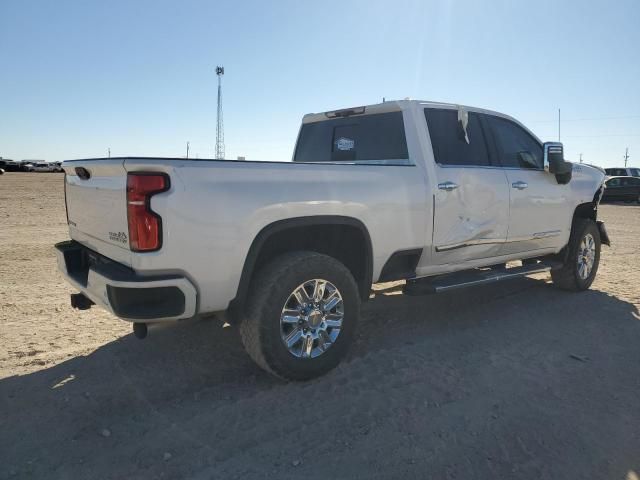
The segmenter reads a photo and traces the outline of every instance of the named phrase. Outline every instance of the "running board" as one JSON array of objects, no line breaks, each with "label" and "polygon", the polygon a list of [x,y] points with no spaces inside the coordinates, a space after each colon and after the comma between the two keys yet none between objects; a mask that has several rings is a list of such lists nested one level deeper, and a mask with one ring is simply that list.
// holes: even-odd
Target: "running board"
[{"label": "running board", "polygon": [[561,267],[561,263],[550,262],[538,263],[509,268],[497,268],[481,270],[476,269],[424,278],[408,280],[402,292],[407,295],[423,295],[440,293],[465,287],[483,285],[521,277],[532,274],[539,273],[548,272],[553,268]]}]

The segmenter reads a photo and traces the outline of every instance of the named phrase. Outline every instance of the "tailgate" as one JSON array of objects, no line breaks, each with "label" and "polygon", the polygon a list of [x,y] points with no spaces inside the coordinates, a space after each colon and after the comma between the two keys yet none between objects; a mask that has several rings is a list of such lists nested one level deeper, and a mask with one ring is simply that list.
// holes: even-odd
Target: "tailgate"
[{"label": "tailgate", "polygon": [[124,167],[124,159],[100,159],[65,162],[63,166],[65,173],[65,190],[68,222],[71,238],[104,255],[130,265],[130,257],[126,200],[127,173]]}]

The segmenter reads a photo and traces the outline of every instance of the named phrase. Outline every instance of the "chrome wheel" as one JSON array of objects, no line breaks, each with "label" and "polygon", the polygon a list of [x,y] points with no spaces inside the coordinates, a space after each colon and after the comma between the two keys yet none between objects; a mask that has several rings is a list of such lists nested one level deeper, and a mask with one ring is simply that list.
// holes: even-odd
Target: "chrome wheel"
[{"label": "chrome wheel", "polygon": [[332,283],[322,279],[312,279],[298,286],[289,296],[282,310],[280,321],[280,331],[282,340],[290,353],[298,358],[314,358],[320,356],[333,345],[340,333],[344,316],[344,305],[342,297],[338,289]]},{"label": "chrome wheel", "polygon": [[590,234],[586,234],[581,241],[578,251],[577,265],[578,269],[578,274],[582,280],[586,280],[588,278],[592,271],[595,260],[596,250],[596,245],[594,237]]}]

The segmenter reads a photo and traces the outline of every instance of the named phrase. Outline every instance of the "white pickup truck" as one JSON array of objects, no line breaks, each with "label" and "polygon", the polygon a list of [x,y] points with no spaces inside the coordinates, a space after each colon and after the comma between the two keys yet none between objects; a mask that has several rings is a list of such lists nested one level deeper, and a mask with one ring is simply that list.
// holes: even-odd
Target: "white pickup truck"
[{"label": "white pickup truck", "polygon": [[553,282],[563,289],[578,291],[589,288],[598,268],[601,243],[609,242],[603,223],[597,221],[597,208],[603,191],[604,171],[593,167],[564,162],[561,143],[543,143],[515,119],[492,111],[456,105],[404,100],[304,116],[292,162],[193,160],[162,158],[118,158],[64,161],[67,214],[71,240],[57,245],[60,271],[81,293],[72,295],[72,305],[83,310],[96,303],[133,324],[135,334],[145,337],[148,323],[178,320],[211,313],[223,314],[228,322],[239,325],[242,340],[250,356],[264,369],[286,379],[307,379],[324,373],[339,363],[352,340],[359,319],[360,303],[369,297],[372,283],[406,279],[405,294],[433,293],[550,270]]}]

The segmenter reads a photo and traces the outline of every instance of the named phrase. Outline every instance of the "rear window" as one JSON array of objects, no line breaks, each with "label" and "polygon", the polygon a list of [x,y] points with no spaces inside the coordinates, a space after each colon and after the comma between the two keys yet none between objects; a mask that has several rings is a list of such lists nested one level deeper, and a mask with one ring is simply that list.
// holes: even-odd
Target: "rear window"
[{"label": "rear window", "polygon": [[426,108],[424,111],[428,126],[435,160],[439,165],[482,166],[490,166],[490,160],[484,134],[479,117],[476,113],[470,112],[466,133],[458,119],[458,110]]},{"label": "rear window", "polygon": [[329,162],[352,161],[408,159],[408,154],[402,112],[391,112],[387,113],[339,118],[312,123],[304,124],[301,129],[294,157],[294,162]]},{"label": "rear window", "polygon": [[630,170],[630,174],[635,177],[640,177],[640,169],[635,168],[631,168]]}]

